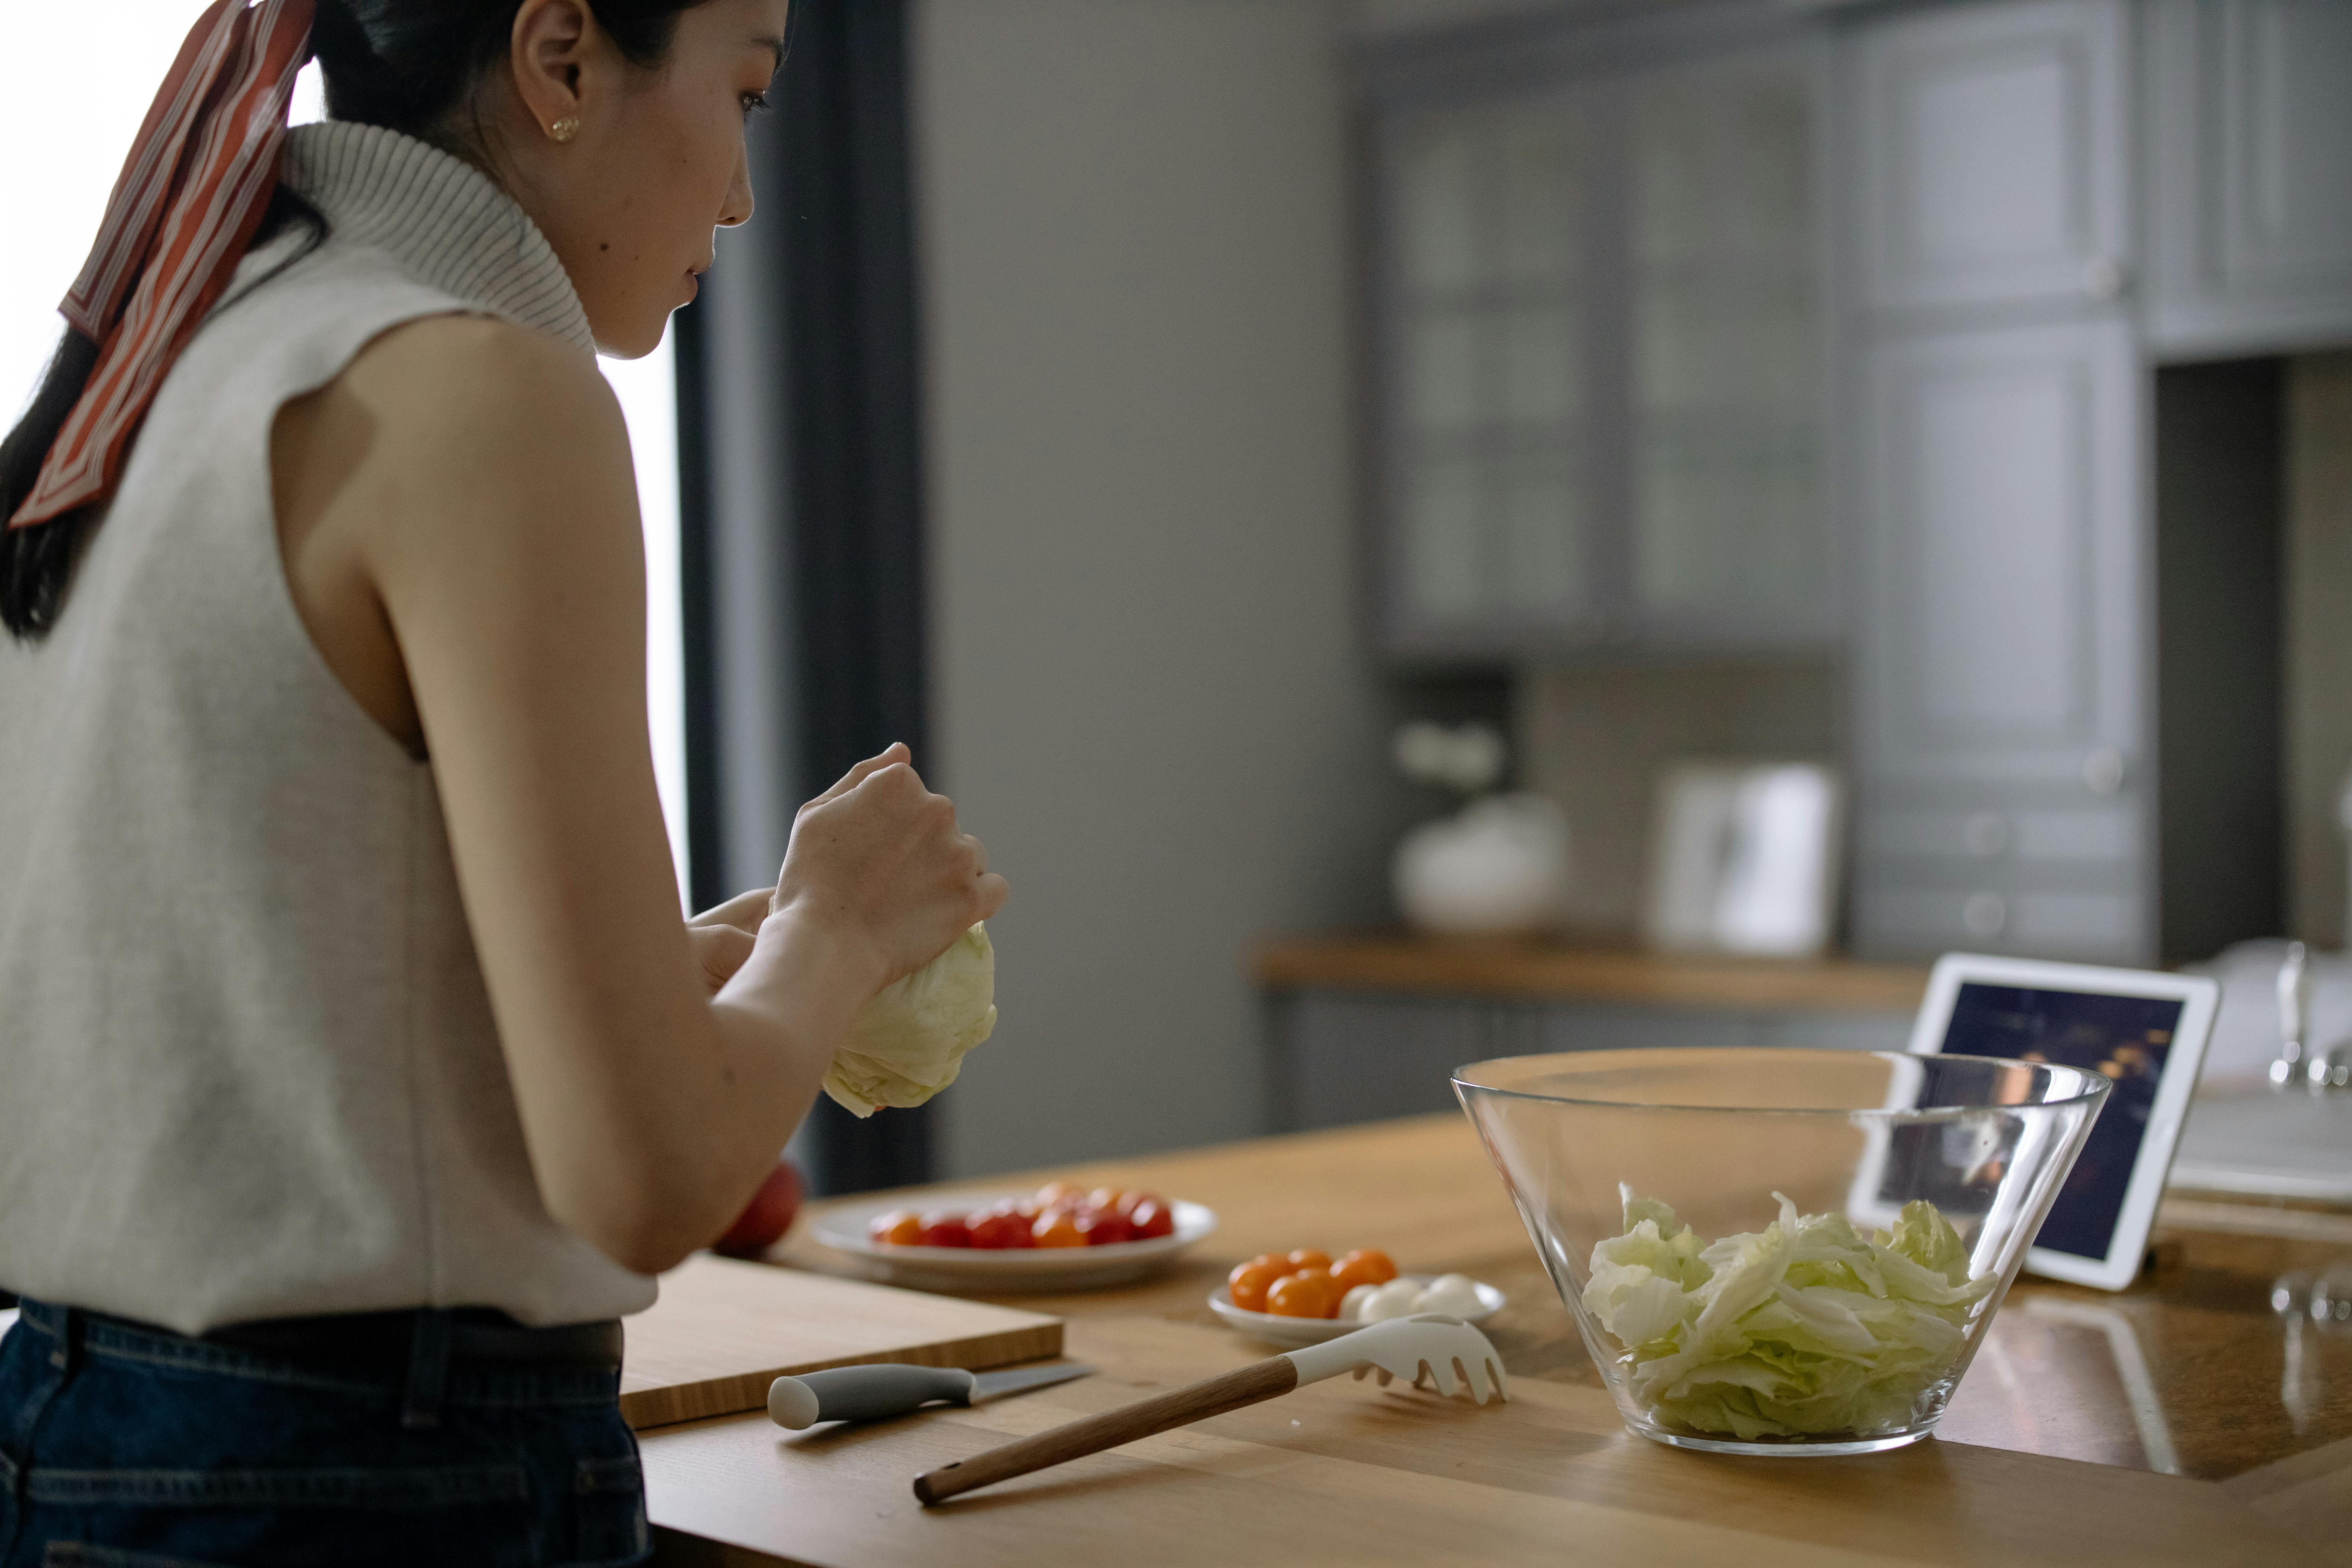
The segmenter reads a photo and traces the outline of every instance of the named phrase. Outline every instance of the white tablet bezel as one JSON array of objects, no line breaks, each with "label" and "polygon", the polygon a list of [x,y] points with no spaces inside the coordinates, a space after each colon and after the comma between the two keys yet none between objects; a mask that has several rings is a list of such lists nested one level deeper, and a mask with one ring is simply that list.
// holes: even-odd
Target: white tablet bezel
[{"label": "white tablet bezel", "polygon": [[2083,994],[2178,1000],[2183,1006],[2158,1083],[2157,1095],[2105,1259],[2095,1259],[2038,1247],[2029,1248],[2025,1268],[2044,1277],[2114,1290],[2128,1287],[2140,1273],[2147,1242],[2207,1047],[2220,997],[2220,984],[2210,977],[1963,953],[1948,953],[1937,962],[1907,1049],[1917,1056],[1941,1054],[1960,985],[1972,983]]}]

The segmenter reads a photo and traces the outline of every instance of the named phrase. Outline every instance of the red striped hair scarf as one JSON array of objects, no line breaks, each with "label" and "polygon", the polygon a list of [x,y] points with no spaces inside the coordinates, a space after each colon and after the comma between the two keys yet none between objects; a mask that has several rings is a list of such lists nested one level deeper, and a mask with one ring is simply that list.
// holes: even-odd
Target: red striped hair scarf
[{"label": "red striped hair scarf", "polygon": [[306,59],[315,0],[214,0],[192,28],[144,121],[110,196],[98,240],[60,310],[71,326],[100,346],[83,392],[48,449],[31,492],[6,525],[11,529],[33,526],[102,500],[112,491],[140,423],[172,363],[226,288],[253,237],[278,183],[288,105],[296,75]]}]

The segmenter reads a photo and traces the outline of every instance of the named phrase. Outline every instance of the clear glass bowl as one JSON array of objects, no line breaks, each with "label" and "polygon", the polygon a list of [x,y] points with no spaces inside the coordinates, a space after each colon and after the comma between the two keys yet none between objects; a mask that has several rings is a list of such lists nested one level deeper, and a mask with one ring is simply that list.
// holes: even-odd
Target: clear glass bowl
[{"label": "clear glass bowl", "polygon": [[2095,1072],[2016,1060],[1821,1049],[1682,1048],[1587,1051],[1497,1059],[1458,1068],[1454,1086],[1512,1196],[1543,1261],[1632,1431],[1670,1446],[1753,1455],[1836,1455],[1893,1448],[1925,1437],[1938,1420],[2085,1138],[2110,1086]]}]

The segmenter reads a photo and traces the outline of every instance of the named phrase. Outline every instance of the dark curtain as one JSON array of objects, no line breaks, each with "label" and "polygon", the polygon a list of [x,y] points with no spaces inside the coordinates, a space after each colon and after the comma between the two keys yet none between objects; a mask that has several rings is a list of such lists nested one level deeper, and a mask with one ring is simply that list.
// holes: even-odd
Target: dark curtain
[{"label": "dark curtain", "polygon": [[[769,110],[751,128],[756,213],[745,227],[723,233],[700,299],[676,319],[680,425],[690,875],[698,908],[774,878],[798,803],[822,791],[856,762],[903,739],[924,762],[924,626],[918,342],[908,125],[905,0],[793,0],[791,51]],[[924,1181],[930,1170],[928,1111],[888,1110],[861,1123],[823,1097],[794,1145],[820,1194]]]}]

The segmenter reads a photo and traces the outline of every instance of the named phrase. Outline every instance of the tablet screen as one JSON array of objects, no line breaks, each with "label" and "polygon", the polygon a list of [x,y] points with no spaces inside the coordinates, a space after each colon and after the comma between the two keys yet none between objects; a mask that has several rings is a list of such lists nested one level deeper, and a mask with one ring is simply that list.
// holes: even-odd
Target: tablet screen
[{"label": "tablet screen", "polygon": [[2113,1086],[2089,1137],[2032,1245],[2095,1260],[2106,1258],[2185,1004],[2181,999],[2069,992],[1968,982],[1958,987],[1941,1050],[1951,1053],[2043,1062],[2100,1072]]}]

